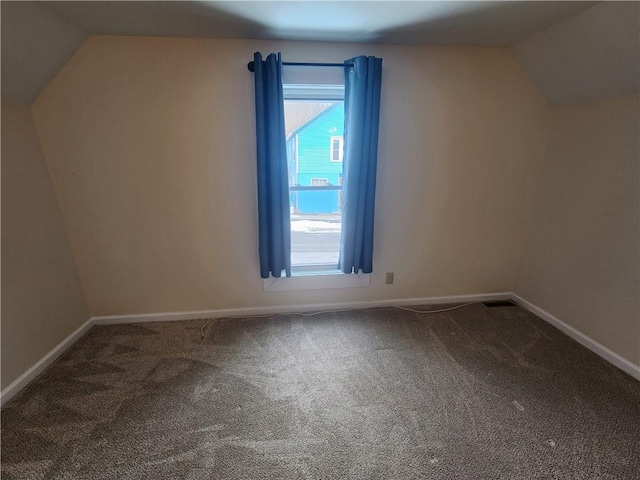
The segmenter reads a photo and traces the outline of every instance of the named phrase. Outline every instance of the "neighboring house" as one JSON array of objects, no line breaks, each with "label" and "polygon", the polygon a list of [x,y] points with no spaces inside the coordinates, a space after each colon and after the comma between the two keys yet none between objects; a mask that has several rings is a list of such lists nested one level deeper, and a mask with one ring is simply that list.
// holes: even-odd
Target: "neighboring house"
[{"label": "neighboring house", "polygon": [[[287,138],[287,150],[289,173],[289,185],[294,186],[309,186],[342,185],[343,136],[344,122],[344,109],[342,103],[336,103],[329,106],[315,115],[292,131]],[[340,211],[341,205],[342,191],[337,190],[327,191],[294,191],[290,193],[291,205],[294,213],[332,213]]]}]

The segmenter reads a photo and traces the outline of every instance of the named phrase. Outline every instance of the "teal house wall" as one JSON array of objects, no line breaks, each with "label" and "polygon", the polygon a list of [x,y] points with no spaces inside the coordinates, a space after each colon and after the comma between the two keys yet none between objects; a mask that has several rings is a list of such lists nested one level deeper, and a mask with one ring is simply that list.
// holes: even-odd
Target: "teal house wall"
[{"label": "teal house wall", "polygon": [[[330,185],[341,185],[342,171],[342,161],[336,162],[331,160],[331,137],[343,137],[344,131],[344,107],[341,102],[328,108],[301,126],[291,134],[287,140],[287,147],[290,185],[311,186],[313,179],[326,179]],[[291,192],[291,204],[295,213],[331,213],[338,212],[340,208],[340,191]]]}]

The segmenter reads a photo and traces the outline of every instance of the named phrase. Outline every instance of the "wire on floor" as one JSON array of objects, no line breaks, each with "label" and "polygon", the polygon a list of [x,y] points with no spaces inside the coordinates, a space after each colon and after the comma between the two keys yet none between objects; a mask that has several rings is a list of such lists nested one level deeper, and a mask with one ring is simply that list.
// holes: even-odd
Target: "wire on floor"
[{"label": "wire on floor", "polygon": [[481,303],[482,302],[470,302],[464,304],[456,305],[452,307],[434,310],[419,310],[406,307],[392,305],[387,307],[352,308],[347,309],[331,310],[312,312],[277,313],[257,315],[245,315],[237,317],[221,317],[208,319],[200,328],[201,336],[201,340],[205,338],[204,330],[212,321],[230,320],[234,318],[267,318],[282,315],[289,315],[307,317],[311,317],[324,314],[348,312],[359,310],[369,310],[375,308],[392,308],[419,314],[427,314],[442,313],[454,310]]}]

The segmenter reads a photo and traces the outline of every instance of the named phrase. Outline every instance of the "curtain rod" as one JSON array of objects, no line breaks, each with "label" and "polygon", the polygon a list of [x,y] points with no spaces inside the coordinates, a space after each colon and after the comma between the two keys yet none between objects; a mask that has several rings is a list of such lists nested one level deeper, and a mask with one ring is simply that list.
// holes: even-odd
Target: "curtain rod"
[{"label": "curtain rod", "polygon": [[[316,63],[310,62],[312,63],[306,62],[283,62],[283,66],[309,66],[316,67],[314,66],[332,67],[352,67],[355,65],[352,63]],[[247,67],[250,72],[254,72],[254,61],[250,61],[247,66]]]}]

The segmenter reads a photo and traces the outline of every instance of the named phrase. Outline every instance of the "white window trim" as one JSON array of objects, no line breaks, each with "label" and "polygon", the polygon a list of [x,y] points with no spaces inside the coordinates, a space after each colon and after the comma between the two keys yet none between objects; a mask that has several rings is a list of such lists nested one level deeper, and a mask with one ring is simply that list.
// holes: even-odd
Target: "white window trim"
[{"label": "white window trim", "polygon": [[[343,161],[343,155],[344,141],[343,136],[331,136],[330,139],[330,151],[329,156],[330,162],[335,163],[342,163]],[[338,140],[339,142],[339,159],[334,161],[333,156],[333,144],[334,140]]]},{"label": "white window trim", "polygon": [[283,86],[284,100],[301,100],[324,101],[344,101],[345,95],[345,85],[307,84],[289,84],[285,83]]},{"label": "white window trim", "polygon": [[269,278],[263,280],[263,286],[264,292],[292,291],[307,290],[332,289],[367,287],[370,285],[370,274],[359,273],[357,274],[345,274],[334,267],[324,270],[319,267],[310,272],[297,272],[293,271],[291,277],[282,277],[278,278],[270,276]]}]

